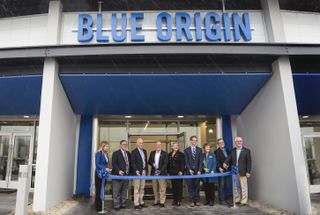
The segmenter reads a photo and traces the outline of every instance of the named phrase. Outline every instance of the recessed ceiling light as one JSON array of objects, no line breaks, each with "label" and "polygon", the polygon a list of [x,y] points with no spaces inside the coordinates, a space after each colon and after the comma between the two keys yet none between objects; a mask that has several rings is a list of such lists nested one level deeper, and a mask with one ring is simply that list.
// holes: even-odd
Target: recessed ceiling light
[{"label": "recessed ceiling light", "polygon": [[301,117],[304,119],[311,117],[307,115],[306,115]]},{"label": "recessed ceiling light", "polygon": [[184,118],[184,116],[180,115],[178,116],[176,117],[178,118]]},{"label": "recessed ceiling light", "polygon": [[131,117],[133,116],[128,115],[124,117],[127,119],[133,118]]},{"label": "recessed ceiling light", "polygon": [[22,116],[25,118],[30,118],[30,116],[26,115]]},{"label": "recessed ceiling light", "polygon": [[209,133],[213,133],[213,129],[209,129]]}]

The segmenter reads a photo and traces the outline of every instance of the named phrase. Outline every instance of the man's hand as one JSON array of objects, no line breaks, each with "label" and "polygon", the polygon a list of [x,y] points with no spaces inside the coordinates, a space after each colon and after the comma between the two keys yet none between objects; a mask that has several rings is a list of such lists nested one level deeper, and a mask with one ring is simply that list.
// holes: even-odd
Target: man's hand
[{"label": "man's hand", "polygon": [[199,171],[196,173],[199,175],[202,173]]},{"label": "man's hand", "polygon": [[223,162],[223,167],[226,169],[228,169],[228,165],[224,163]]},{"label": "man's hand", "polygon": [[182,176],[180,175],[184,174],[182,172],[178,172],[178,175]]},{"label": "man's hand", "polygon": [[119,175],[123,176],[124,174],[124,172],[120,170],[119,173]]},{"label": "man's hand", "polygon": [[208,168],[204,168],[205,172],[205,173],[209,173],[209,169]]},{"label": "man's hand", "polygon": [[137,169],[136,174],[138,176],[140,176],[140,173]]},{"label": "man's hand", "polygon": [[194,171],[193,170],[189,170],[190,175],[193,175],[194,173]]},{"label": "man's hand", "polygon": [[248,178],[252,175],[250,173],[246,173],[246,177]]},{"label": "man's hand", "polygon": [[106,171],[110,173],[112,170],[113,169],[106,168]]},{"label": "man's hand", "polygon": [[222,174],[224,171],[224,169],[220,167],[219,166],[219,170]]}]

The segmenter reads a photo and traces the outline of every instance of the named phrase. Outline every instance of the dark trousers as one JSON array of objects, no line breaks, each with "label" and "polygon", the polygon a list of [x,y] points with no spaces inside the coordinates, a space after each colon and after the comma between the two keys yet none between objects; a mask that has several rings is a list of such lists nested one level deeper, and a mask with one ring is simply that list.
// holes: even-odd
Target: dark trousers
[{"label": "dark trousers", "polygon": [[229,186],[230,177],[218,177],[219,189],[219,200],[220,202],[228,200],[227,199],[227,197]]},{"label": "dark trousers", "polygon": [[215,195],[215,191],[214,187],[215,183],[213,182],[209,182],[205,181],[207,182],[203,182],[203,184],[205,192],[205,196],[206,202],[210,202],[209,203],[211,202],[214,203]]},{"label": "dark trousers", "polygon": [[127,194],[129,181],[127,180],[114,180],[112,181],[113,199],[113,206],[116,210],[117,209],[121,207],[126,207],[127,203]]},{"label": "dark trousers", "polygon": [[172,188],[173,197],[173,201],[177,203],[177,202],[181,202],[182,197],[183,183],[182,185],[183,181],[184,180],[177,179],[175,180],[171,180]]},{"label": "dark trousers", "polygon": [[[97,211],[101,211],[102,209],[102,202],[100,198],[101,186],[102,179],[99,178],[96,172],[95,173],[95,207]],[[105,184],[106,186],[106,183]]]},{"label": "dark trousers", "polygon": [[190,179],[186,180],[186,181],[188,189],[189,201],[191,202],[198,203],[200,200],[200,179]]}]

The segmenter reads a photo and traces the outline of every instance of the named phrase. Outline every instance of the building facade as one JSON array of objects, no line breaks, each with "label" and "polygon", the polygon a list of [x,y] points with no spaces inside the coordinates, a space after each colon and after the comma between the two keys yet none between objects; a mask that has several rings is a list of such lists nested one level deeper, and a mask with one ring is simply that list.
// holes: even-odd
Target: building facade
[{"label": "building facade", "polygon": [[171,142],[179,142],[182,148],[189,146],[188,139],[191,135],[197,135],[201,144],[207,143],[216,144],[216,137],[223,137],[229,148],[233,147],[233,137],[240,136],[244,138],[244,144],[252,150],[253,167],[252,176],[249,180],[249,194],[251,199],[299,214],[311,214],[310,193],[320,192],[320,136],[319,125],[320,103],[319,98],[320,70],[320,4],[316,1],[289,1],[284,0],[168,1],[87,1],[45,0],[39,1],[27,0],[22,2],[16,1],[2,5],[0,21],[0,184],[0,188],[16,188],[20,163],[32,165],[31,187],[34,194],[33,211],[45,211],[73,195],[90,195],[94,170],[94,155],[100,141],[107,140],[111,145],[111,152],[117,150],[120,139],[128,139],[131,150],[137,137],[144,137],[148,153],[152,148],[152,143],[159,138],[163,143],[163,149],[169,151]]}]

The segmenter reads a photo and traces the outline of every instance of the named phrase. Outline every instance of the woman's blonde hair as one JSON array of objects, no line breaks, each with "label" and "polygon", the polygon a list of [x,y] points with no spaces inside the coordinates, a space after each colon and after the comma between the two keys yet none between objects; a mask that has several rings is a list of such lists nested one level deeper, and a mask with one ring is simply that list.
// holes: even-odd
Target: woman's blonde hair
[{"label": "woman's blonde hair", "polygon": [[108,143],[110,142],[104,141],[103,140],[100,144],[99,151],[102,151],[105,146],[110,144]]}]

